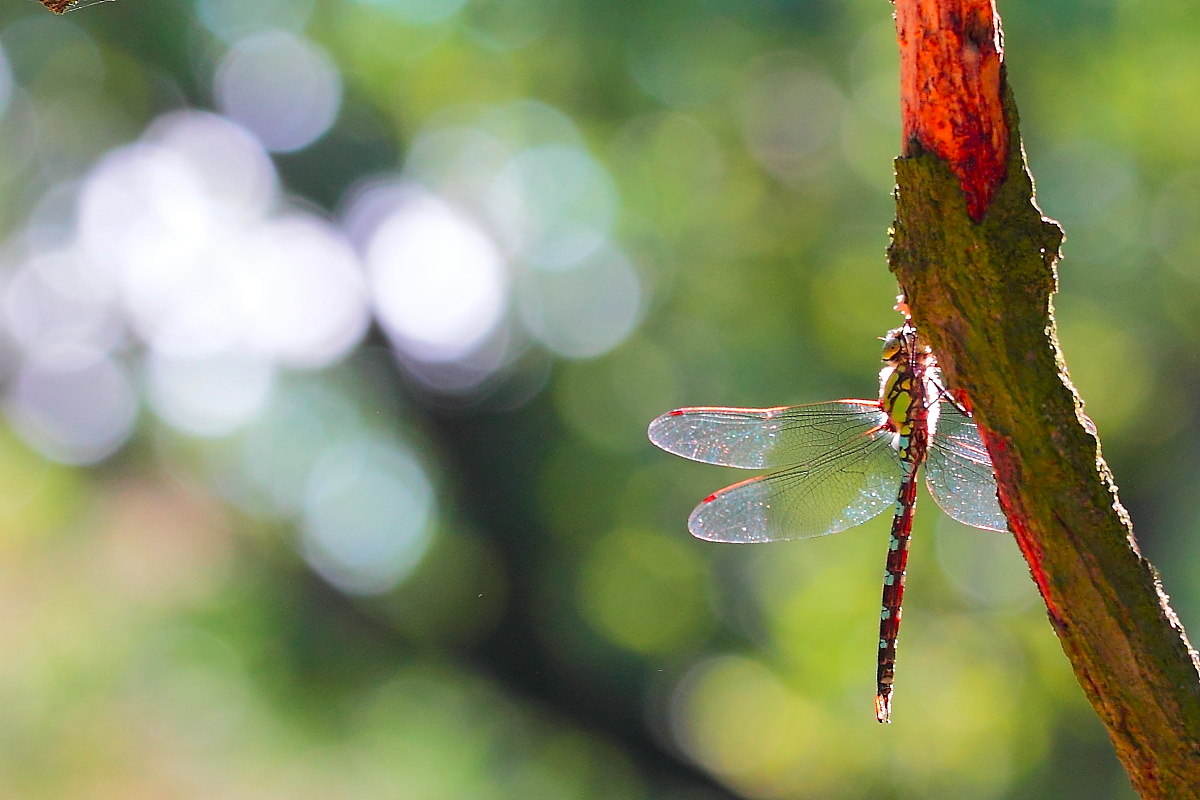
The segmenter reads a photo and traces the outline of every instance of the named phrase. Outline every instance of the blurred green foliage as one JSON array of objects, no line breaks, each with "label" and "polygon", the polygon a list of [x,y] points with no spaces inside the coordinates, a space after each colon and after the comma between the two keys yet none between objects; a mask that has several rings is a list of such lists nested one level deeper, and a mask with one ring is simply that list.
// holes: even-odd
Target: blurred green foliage
[{"label": "blurred green foliage", "polygon": [[[591,0],[117,0],[56,18],[30,0],[0,9],[0,224],[5,236],[2,365],[8,426],[0,433],[0,795],[25,798],[1128,798],[1133,796],[1099,724],[1075,684],[1011,540],[947,521],[925,497],[917,518],[892,726],[878,726],[870,712],[886,520],[814,542],[758,547],[717,546],[690,539],[684,520],[694,502],[738,476],[663,456],[644,440],[645,424],[681,404],[772,405],[872,395],[879,336],[897,321],[885,256],[899,105],[890,6],[881,0],[665,1],[615,5]],[[1062,222],[1068,235],[1056,302],[1060,339],[1147,552],[1186,624],[1200,620],[1200,11],[1194,4],[1135,1],[1001,2],[1010,75],[1044,212]],[[425,229],[484,231],[461,235],[497,272],[449,284],[451,299],[492,275],[497,287],[454,324],[489,318],[463,352],[431,356],[422,337],[443,321],[433,300],[389,321],[385,292],[367,287],[375,322],[333,358],[279,357],[268,372],[230,373],[229,385],[254,395],[232,407],[224,371],[179,384],[174,357],[129,298],[114,302],[123,333],[104,346],[108,393],[91,377],[39,407],[39,345],[81,314],[58,317],[20,292],[28,253],[88,236],[88,191],[130,191],[97,205],[114,230],[141,210],[134,178],[101,184],[114,155],[180,138],[166,114],[184,108],[220,110],[270,148],[282,190],[269,212],[325,221],[374,264],[355,232],[370,186],[400,180],[441,200],[428,200]],[[297,146],[268,146],[290,106],[271,104],[304,80],[332,81],[339,94],[325,126]],[[257,54],[287,52],[312,71],[279,73],[241,95],[239,66]],[[119,409],[102,443],[54,439],[56,413],[87,430],[89,409]],[[148,224],[172,246],[189,230],[190,205]],[[233,212],[207,227],[204,241],[229,237],[242,220]],[[276,294],[248,305],[248,320],[272,319]],[[149,257],[143,279],[153,283],[160,262]]]}]

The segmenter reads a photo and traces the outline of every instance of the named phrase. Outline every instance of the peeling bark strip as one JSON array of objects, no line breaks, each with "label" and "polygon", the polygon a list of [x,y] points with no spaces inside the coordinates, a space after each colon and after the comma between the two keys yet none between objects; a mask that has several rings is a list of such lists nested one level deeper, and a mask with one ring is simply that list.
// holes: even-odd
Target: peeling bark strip
[{"label": "peeling bark strip", "polygon": [[970,215],[977,222],[981,220],[996,189],[1004,178],[1007,159],[1008,126],[1003,113],[1001,93],[1002,42],[994,0],[897,0],[895,17],[900,51],[900,72],[903,155],[912,157],[928,151],[945,159],[960,180]]},{"label": "peeling bark strip", "polygon": [[70,11],[74,11],[102,3],[109,2],[112,0],[38,0],[47,8],[57,14],[62,14]]}]

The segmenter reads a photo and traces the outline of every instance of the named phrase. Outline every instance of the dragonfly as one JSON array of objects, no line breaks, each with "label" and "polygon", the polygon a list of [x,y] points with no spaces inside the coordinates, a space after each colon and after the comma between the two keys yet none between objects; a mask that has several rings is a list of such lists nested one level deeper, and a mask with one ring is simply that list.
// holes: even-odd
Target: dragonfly
[{"label": "dragonfly", "polygon": [[876,718],[882,723],[890,723],[896,652],[908,554],[920,467],[925,466],[927,488],[938,505],[954,520],[983,530],[1008,531],[1008,522],[999,504],[992,463],[975,422],[943,387],[934,355],[906,316],[904,324],[883,337],[879,400],[847,399],[814,404],[768,408],[690,407],[671,411],[651,421],[648,432],[651,442],[665,451],[699,462],[748,469],[774,469],[767,473],[726,487],[704,499],[691,513],[687,528],[698,538],[715,542],[748,543],[813,538],[857,526],[892,508],[893,516],[884,576],[877,662]]}]

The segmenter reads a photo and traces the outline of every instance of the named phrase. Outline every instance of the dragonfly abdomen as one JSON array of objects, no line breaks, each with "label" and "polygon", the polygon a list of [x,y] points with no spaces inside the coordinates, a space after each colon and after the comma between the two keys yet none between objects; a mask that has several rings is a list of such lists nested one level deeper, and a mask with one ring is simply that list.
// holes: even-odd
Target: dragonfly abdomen
[{"label": "dragonfly abdomen", "polygon": [[898,636],[901,620],[907,561],[917,489],[917,472],[926,455],[929,438],[930,373],[935,369],[917,346],[915,332],[905,327],[896,332],[895,347],[890,340],[884,345],[889,364],[881,378],[881,403],[896,434],[896,450],[901,460],[902,474],[891,531],[882,594],[877,675],[876,715],[880,723],[890,722],[890,709]]},{"label": "dragonfly abdomen", "polygon": [[905,461],[906,471],[898,493],[896,514],[893,519],[883,582],[877,669],[876,715],[880,722],[890,722],[890,702],[894,677],[897,644],[902,612],[902,604],[905,586],[906,569],[916,496],[915,470],[909,470],[910,463]]}]

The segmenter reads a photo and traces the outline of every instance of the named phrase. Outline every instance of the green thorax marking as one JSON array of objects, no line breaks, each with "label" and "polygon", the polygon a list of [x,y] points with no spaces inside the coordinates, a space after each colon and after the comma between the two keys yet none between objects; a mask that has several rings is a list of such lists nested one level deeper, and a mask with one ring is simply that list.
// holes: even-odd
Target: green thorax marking
[{"label": "green thorax marking", "polygon": [[907,363],[893,368],[886,379],[882,399],[883,408],[889,419],[901,435],[909,435],[912,429],[912,412],[915,399],[915,382],[913,374]]}]

